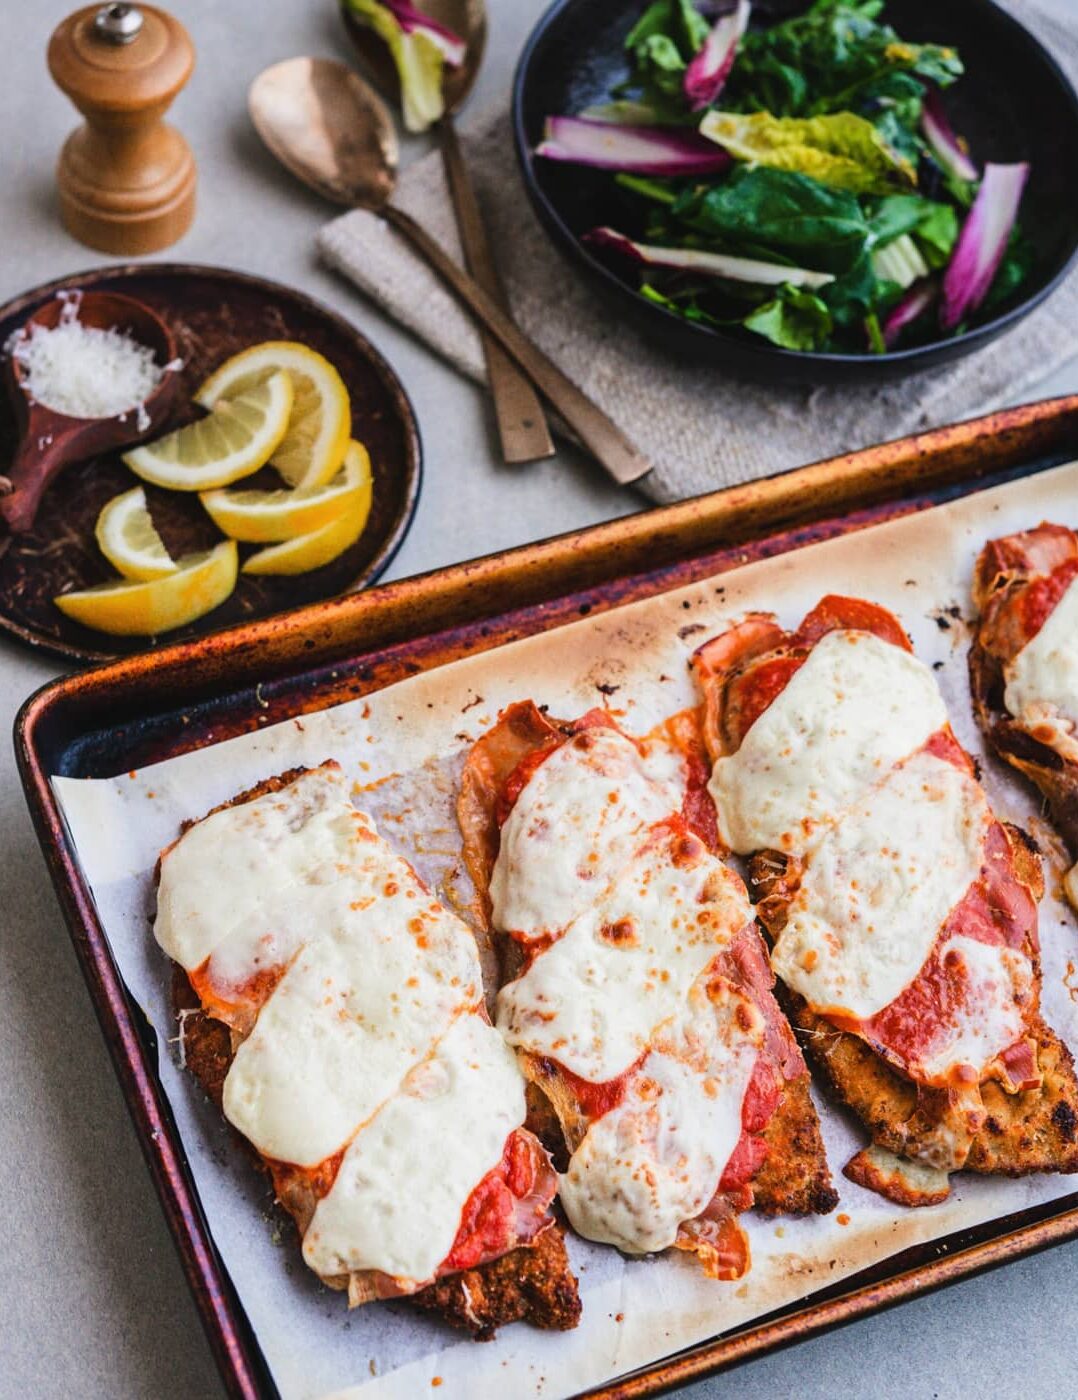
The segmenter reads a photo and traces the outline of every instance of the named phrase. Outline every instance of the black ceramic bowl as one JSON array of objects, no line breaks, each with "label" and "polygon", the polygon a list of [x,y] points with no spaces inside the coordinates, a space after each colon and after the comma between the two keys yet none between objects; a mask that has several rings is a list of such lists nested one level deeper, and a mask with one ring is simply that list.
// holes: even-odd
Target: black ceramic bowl
[{"label": "black ceramic bowl", "polygon": [[[1057,63],[1027,29],[990,0],[888,0],[885,17],[905,39],[954,44],[965,62],[965,75],[946,95],[955,128],[967,137],[979,163],[1029,160],[1032,168],[1022,207],[1022,224],[1038,252],[1032,279],[994,318],[958,336],[881,355],[790,351],[737,328],[728,330],[692,323],[638,295],[631,268],[622,276],[581,244],[578,236],[595,226],[614,222],[627,233],[637,234],[608,174],[532,157],[548,114],[571,114],[609,97],[611,88],[627,74],[623,40],[644,7],[644,0],[557,0],[530,36],[516,71],[513,99],[515,140],[526,187],[542,222],[562,251],[644,331],[676,351],[755,377],[822,383],[909,373],[968,354],[1003,333],[1045,299],[1068,272],[1078,249],[1078,97]],[[765,26],[807,8],[807,0],[756,0],[753,21]]]}]

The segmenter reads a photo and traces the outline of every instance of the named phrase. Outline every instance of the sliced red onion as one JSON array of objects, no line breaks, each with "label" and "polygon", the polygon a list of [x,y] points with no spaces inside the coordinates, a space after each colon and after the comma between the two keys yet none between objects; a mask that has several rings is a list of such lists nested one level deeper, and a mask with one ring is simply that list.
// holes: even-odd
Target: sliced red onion
[{"label": "sliced red onion", "polygon": [[703,45],[688,65],[683,81],[683,91],[692,112],[702,110],[716,101],[733,66],[739,42],[748,25],[751,8],[750,0],[738,0],[735,10],[719,18],[710,31]]},{"label": "sliced red onion", "polygon": [[419,10],[408,0],[380,0],[381,4],[390,12],[404,34],[421,32],[440,50],[446,63],[451,67],[460,67],[466,56],[466,41],[452,30]]},{"label": "sliced red onion", "polygon": [[884,322],[882,329],[883,340],[887,348],[891,348],[898,339],[904,329],[920,318],[929,308],[938,294],[939,288],[938,278],[928,277],[913,284],[892,310]]},{"label": "sliced red onion", "polygon": [[940,324],[944,330],[952,330],[981,304],[988,292],[1004,255],[1016,218],[1030,166],[1025,162],[1013,164],[987,164],[977,197],[964,223],[943,280]]},{"label": "sliced red onion", "polygon": [[705,276],[774,287],[785,284],[813,289],[829,284],[835,280],[831,274],[797,267],[689,248],[672,248],[640,244],[610,227],[598,227],[585,234],[583,241],[591,246],[616,252],[639,264],[665,269],[693,272]]},{"label": "sliced red onion", "polygon": [[556,116],[547,119],[543,140],[536,149],[536,154],[547,159],[636,174],[656,176],[692,176],[720,172],[733,163],[726,152],[694,131],[677,128],[632,126],[578,117]]},{"label": "sliced red onion", "polygon": [[940,165],[951,174],[964,181],[975,182],[979,179],[979,172],[951,126],[939,91],[933,88],[928,93],[923,104],[921,121],[922,131]]}]

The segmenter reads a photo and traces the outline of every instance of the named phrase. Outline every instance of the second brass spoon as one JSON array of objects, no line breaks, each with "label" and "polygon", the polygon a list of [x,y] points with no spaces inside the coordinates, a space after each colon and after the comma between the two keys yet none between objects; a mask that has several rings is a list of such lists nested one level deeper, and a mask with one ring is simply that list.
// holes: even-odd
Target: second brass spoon
[{"label": "second brass spoon", "polygon": [[396,184],[397,140],[388,109],[367,84],[345,65],[325,59],[294,58],[270,67],[256,78],[249,91],[249,109],[255,126],[268,148],[292,173],[327,198],[339,204],[370,209],[398,231],[429,264],[449,288],[512,357],[610,475],[621,484],[630,484],[646,474],[652,466],[618,427],[511,320],[490,295],[452,259],[435,239],[406,212],[389,203]]},{"label": "second brass spoon", "polygon": [[[508,313],[509,306],[490,246],[475,189],[466,164],[454,120],[474,86],[486,46],[487,20],[485,0],[419,0],[419,8],[460,36],[465,42],[465,56],[459,67],[443,69],[445,113],[437,125],[445,174],[467,268],[481,287]],[[482,334],[482,345],[503,458],[508,463],[524,463],[552,456],[555,450],[541,402],[528,379],[489,333]],[[385,95],[399,96],[401,82],[386,43],[368,26],[357,20],[344,2],[341,14],[352,44]]]}]

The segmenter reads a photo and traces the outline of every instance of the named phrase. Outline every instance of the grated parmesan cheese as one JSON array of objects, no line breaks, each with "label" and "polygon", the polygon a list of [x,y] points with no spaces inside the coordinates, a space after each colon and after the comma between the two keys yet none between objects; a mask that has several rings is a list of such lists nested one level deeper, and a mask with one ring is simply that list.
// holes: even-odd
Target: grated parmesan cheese
[{"label": "grated parmesan cheese", "polygon": [[78,319],[78,300],[70,298],[55,329],[34,325],[15,334],[7,347],[13,359],[23,368],[23,386],[31,400],[66,416],[87,419],[121,416],[133,410],[140,409],[139,430],[150,425],[142,405],[159,382],[164,372],[154,359],[154,351],[115,329],[104,329],[83,325]]}]

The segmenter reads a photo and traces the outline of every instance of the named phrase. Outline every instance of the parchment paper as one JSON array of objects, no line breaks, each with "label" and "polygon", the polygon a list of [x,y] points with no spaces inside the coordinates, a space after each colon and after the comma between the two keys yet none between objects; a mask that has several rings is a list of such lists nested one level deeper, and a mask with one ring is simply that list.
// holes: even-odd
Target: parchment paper
[{"label": "parchment paper", "polygon": [[271,1218],[268,1189],[218,1113],[173,1060],[181,1048],[169,1004],[170,965],[151,938],[152,870],[160,848],[175,837],[179,824],[259,780],[293,766],[336,758],[356,783],[355,796],[427,879],[452,894],[459,883],[459,840],[453,818],[454,785],[463,752],[508,702],[528,696],[566,717],[606,702],[630,730],[640,732],[696,700],[685,663],[696,645],[750,609],[770,609],[791,626],[828,590],[862,595],[892,608],[911,632],[918,655],[936,668],[959,740],[984,760],[985,783],[998,814],[1031,829],[1048,856],[1048,890],[1041,911],[1045,1015],[1073,1048],[1078,1046],[1078,936],[1059,889],[1066,860],[1030,789],[985,754],[970,711],[965,671],[970,578],[975,554],[987,538],[1048,520],[1078,524],[1078,462],[914,516],[758,563],[421,675],[359,700],[107,780],[53,782],[122,975],[165,1047],[159,1068],[213,1235],[284,1399],[363,1395],[361,1400],[413,1400],[440,1380],[439,1398],[564,1397],[747,1322],[908,1246],[1069,1193],[1078,1185],[1071,1177],[1045,1176],[1016,1181],[958,1176],[950,1201],[936,1208],[905,1212],[845,1181],[840,1169],[865,1138],[855,1124],[821,1102],[822,1128],[841,1205],[826,1219],[771,1221],[745,1216],[754,1259],[750,1274],[737,1284],[710,1282],[683,1255],[627,1262],[614,1251],[569,1240],[584,1302],[584,1321],[574,1334],[543,1334],[523,1325],[505,1328],[494,1342],[479,1346],[394,1302],[348,1311],[343,1296],[322,1288]]}]

